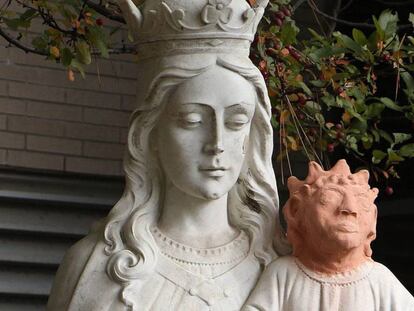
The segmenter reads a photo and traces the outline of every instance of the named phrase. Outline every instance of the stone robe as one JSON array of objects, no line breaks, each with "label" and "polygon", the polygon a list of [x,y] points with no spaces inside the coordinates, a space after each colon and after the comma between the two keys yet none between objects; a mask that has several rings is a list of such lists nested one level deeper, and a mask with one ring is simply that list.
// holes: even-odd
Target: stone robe
[{"label": "stone robe", "polygon": [[380,263],[368,261],[352,272],[330,276],[325,276],[318,274],[302,265],[296,258],[288,256],[279,258],[270,264],[263,273],[255,289],[242,310],[247,311],[414,311],[414,298],[388,269]]},{"label": "stone robe", "polygon": [[[181,254],[178,250],[172,254],[166,246],[177,247],[169,241],[161,239],[153,233],[160,251],[154,273],[144,282],[132,282],[122,297],[131,304],[131,309],[120,301],[121,286],[110,279],[106,273],[106,265],[108,257],[104,253],[105,244],[100,238],[102,231],[98,230],[75,245],[66,255],[56,277],[57,281],[53,288],[47,311],[125,311],[130,310],[147,311],[211,311],[236,311],[240,310],[257,281],[261,271],[259,263],[255,256],[249,251],[249,240],[244,232],[227,245],[214,250],[213,255],[209,256],[207,262],[183,261],[179,256],[173,257],[174,253]],[[215,261],[226,257],[214,255],[225,251],[223,247],[227,249],[232,248],[237,251],[233,260]],[[184,252],[189,250],[183,250],[180,244],[179,249]],[[247,253],[240,255],[247,248]]]}]

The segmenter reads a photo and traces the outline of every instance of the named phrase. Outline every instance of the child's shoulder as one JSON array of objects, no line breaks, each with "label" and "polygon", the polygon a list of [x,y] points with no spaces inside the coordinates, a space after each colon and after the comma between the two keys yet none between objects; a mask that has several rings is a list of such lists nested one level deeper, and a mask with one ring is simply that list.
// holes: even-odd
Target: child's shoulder
[{"label": "child's shoulder", "polygon": [[297,270],[297,265],[295,262],[295,257],[291,256],[281,256],[283,257],[279,257],[271,262],[266,268],[266,271],[268,271],[268,273],[280,273],[291,272],[295,270]]}]

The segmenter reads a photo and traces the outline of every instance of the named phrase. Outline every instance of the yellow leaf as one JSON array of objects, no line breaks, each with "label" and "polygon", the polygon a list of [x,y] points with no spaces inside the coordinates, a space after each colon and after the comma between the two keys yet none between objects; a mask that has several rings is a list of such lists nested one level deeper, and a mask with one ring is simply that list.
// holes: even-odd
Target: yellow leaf
[{"label": "yellow leaf", "polygon": [[294,94],[289,94],[288,97],[291,102],[295,102],[298,101],[299,97],[296,93],[292,93]]},{"label": "yellow leaf", "polygon": [[286,109],[282,111],[280,117],[280,123],[284,123],[289,117],[289,114],[290,116],[289,110]]},{"label": "yellow leaf", "polygon": [[286,48],[284,48],[281,50],[281,54],[286,57],[287,56],[290,54],[289,50]]},{"label": "yellow leaf", "polygon": [[75,81],[75,77],[74,72],[70,69],[68,69],[68,80],[72,82]]},{"label": "yellow leaf", "polygon": [[336,69],[333,67],[327,67],[322,68],[322,79],[327,81],[331,79],[336,73]]},{"label": "yellow leaf", "polygon": [[50,54],[51,55],[55,58],[58,59],[60,56],[60,52],[59,48],[55,46],[51,46],[49,50]]},{"label": "yellow leaf", "polygon": [[298,145],[296,140],[292,141],[291,142],[291,146],[290,146],[293,151],[298,151],[299,149],[299,145]]},{"label": "yellow leaf", "polygon": [[352,118],[352,114],[351,116],[347,111],[345,111],[342,116],[342,120],[346,123],[349,123]]}]

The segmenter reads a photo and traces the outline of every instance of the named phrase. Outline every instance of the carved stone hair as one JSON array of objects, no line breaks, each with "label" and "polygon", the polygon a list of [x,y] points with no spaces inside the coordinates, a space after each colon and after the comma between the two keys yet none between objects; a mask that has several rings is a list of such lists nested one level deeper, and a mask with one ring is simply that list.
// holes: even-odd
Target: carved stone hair
[{"label": "carved stone hair", "polygon": [[[149,147],[150,134],[157,122],[169,95],[179,84],[208,70],[213,66],[220,66],[241,75],[254,86],[257,94],[257,104],[251,127],[249,147],[246,154],[244,166],[238,181],[229,194],[229,219],[232,224],[247,233],[250,238],[251,250],[264,266],[277,256],[273,245],[281,245],[275,240],[282,235],[274,235],[280,229],[278,219],[278,197],[271,159],[273,144],[270,120],[270,103],[264,81],[258,70],[250,61],[241,66],[238,58],[222,58],[218,56],[205,65],[192,68],[177,68],[176,66],[162,70],[152,82],[152,86],[147,95],[147,100],[152,101],[152,109],[135,112],[131,119],[128,141],[128,148],[124,161],[124,167],[126,175],[126,188],[123,196],[109,214],[104,236],[108,256],[107,271],[114,281],[119,283],[126,289],[130,281],[144,279],[153,272],[158,256],[158,249],[150,230],[158,221],[163,195],[162,172]],[[128,305],[124,298],[121,292],[121,299]]]}]

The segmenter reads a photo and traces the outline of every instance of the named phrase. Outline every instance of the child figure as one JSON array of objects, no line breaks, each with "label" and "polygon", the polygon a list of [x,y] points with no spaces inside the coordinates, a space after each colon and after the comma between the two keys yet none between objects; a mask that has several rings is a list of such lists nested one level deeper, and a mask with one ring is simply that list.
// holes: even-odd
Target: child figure
[{"label": "child figure", "polygon": [[414,298],[385,266],[371,259],[372,252],[370,244],[376,237],[376,225],[377,209],[374,202],[379,190],[368,185],[369,173],[364,169],[352,175],[345,160],[340,160],[330,171],[324,171],[316,162],[310,162],[308,176],[303,182],[294,177],[289,177],[288,184],[290,196],[283,210],[287,225],[287,237],[293,248],[293,255],[277,259],[267,267],[243,309],[247,311],[404,311],[414,311]]}]

